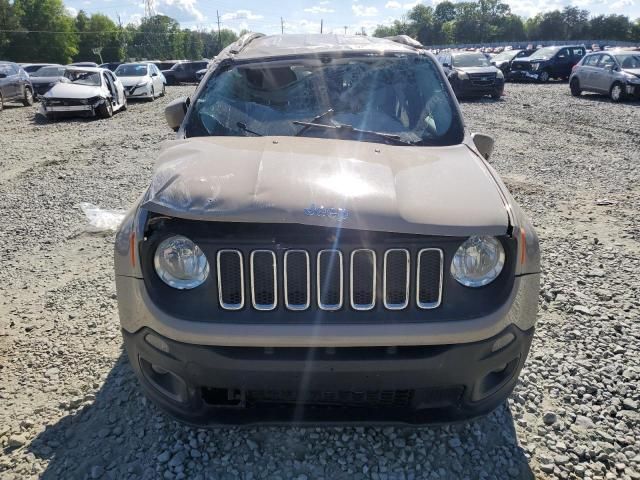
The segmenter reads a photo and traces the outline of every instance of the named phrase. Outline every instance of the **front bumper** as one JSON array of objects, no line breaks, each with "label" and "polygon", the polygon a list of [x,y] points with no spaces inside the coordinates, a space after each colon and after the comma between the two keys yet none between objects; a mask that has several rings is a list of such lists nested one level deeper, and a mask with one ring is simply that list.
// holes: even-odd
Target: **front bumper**
[{"label": "front bumper", "polygon": [[537,71],[517,70],[513,70],[509,72],[508,79],[512,81],[537,81],[539,78],[539,72]]},{"label": "front bumper", "polygon": [[151,98],[151,89],[146,85],[135,87],[125,87],[125,94],[127,98]]},{"label": "front bumper", "polygon": [[123,331],[125,346],[132,366],[147,396],[166,412],[186,423],[201,425],[242,424],[316,424],[320,423],[361,424],[422,424],[460,421],[489,413],[503,402],[512,390],[529,351],[534,329],[523,331],[512,325],[493,337],[483,341],[466,344],[408,347],[284,348],[213,347],[176,342],[145,328],[135,333]]},{"label": "front bumper", "polygon": [[504,90],[504,79],[496,79],[493,83],[486,85],[480,85],[474,84],[469,78],[464,80],[458,80],[456,88],[456,93],[461,97],[466,97],[490,95],[497,93],[502,94]]}]

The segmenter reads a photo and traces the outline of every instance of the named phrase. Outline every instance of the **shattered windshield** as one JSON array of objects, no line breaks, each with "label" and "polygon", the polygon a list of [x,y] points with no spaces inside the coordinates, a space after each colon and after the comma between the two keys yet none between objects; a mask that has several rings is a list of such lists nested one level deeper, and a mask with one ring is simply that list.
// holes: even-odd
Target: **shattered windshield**
[{"label": "shattered windshield", "polygon": [[100,72],[92,72],[72,70],[67,70],[64,74],[65,77],[69,79],[72,83],[81,85],[94,86],[101,86]]},{"label": "shattered windshield", "polygon": [[32,77],[52,77],[61,76],[64,74],[65,68],[63,67],[57,67],[45,67],[30,75]]},{"label": "shattered windshield", "polygon": [[[316,59],[263,62],[259,64],[236,65],[211,78],[203,91],[196,99],[186,126],[186,136],[293,136],[298,135],[379,142],[386,142],[392,137],[399,142],[420,145],[448,145],[460,143],[463,137],[462,123],[445,84],[432,60],[425,56],[383,57],[336,58],[329,62]],[[313,126],[301,125],[300,122],[312,122]]]},{"label": "shattered windshield", "polygon": [[555,55],[560,49],[560,47],[547,47],[538,50],[532,54],[529,58],[533,60],[545,60],[549,59]]}]

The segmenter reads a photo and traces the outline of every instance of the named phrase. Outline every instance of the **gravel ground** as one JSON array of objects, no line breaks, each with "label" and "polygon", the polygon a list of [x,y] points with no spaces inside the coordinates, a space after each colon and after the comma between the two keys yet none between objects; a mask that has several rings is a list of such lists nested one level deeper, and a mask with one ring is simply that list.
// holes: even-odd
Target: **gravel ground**
[{"label": "gravel ground", "polygon": [[165,417],[142,396],[121,347],[112,264],[113,235],[89,233],[78,203],[87,201],[107,208],[126,208],[148,184],[159,142],[173,135],[164,124],[162,109],[168,100],[190,92],[192,87],[171,87],[166,98],[152,103],[138,103],[109,120],[79,120],[50,123],[35,122],[35,108],[7,108],[0,116],[0,250],[2,257],[0,304],[0,478],[223,479],[348,479],[553,478],[640,479],[640,277],[640,104],[613,105],[597,95],[572,99],[566,85],[508,85],[504,100],[463,103],[467,125],[497,137],[494,164],[537,227],[543,251],[543,284],[539,325],[528,362],[509,402],[487,417],[465,424],[424,428],[258,428],[201,430],[185,427]]}]

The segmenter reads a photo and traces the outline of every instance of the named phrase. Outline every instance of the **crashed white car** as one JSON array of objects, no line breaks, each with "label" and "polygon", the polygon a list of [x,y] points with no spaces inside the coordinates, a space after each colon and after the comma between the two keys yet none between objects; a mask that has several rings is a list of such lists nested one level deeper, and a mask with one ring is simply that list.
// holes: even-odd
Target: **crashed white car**
[{"label": "crashed white car", "polygon": [[99,116],[103,118],[110,118],[114,112],[127,109],[127,100],[122,83],[112,72],[106,69],[89,67],[67,67],[64,74],[64,79],[53,87],[41,97],[42,102],[41,111],[50,119],[64,115],[70,115]]},{"label": "crashed white car", "polygon": [[121,81],[125,89],[125,93],[128,98],[144,98],[152,101],[159,96],[164,96],[166,81],[165,77],[155,65],[150,63],[128,63],[118,66],[114,73]]}]

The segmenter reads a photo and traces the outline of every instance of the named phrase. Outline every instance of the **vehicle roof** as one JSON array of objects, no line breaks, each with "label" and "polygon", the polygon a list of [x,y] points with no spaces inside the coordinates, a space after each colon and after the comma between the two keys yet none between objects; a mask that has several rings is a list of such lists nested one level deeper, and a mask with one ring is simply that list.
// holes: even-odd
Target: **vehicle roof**
[{"label": "vehicle roof", "polygon": [[6,64],[4,65],[14,64],[19,65],[14,62],[8,61],[0,61],[0,64]]},{"label": "vehicle roof", "polygon": [[65,68],[70,71],[75,71],[92,72],[97,73],[105,71],[106,69],[98,67],[89,67],[77,66],[69,65]]},{"label": "vehicle roof", "polygon": [[283,56],[338,53],[364,51],[415,53],[417,49],[390,40],[367,36],[324,34],[287,34],[285,35],[272,35],[258,37],[252,40],[234,57],[238,60],[244,60]]}]

